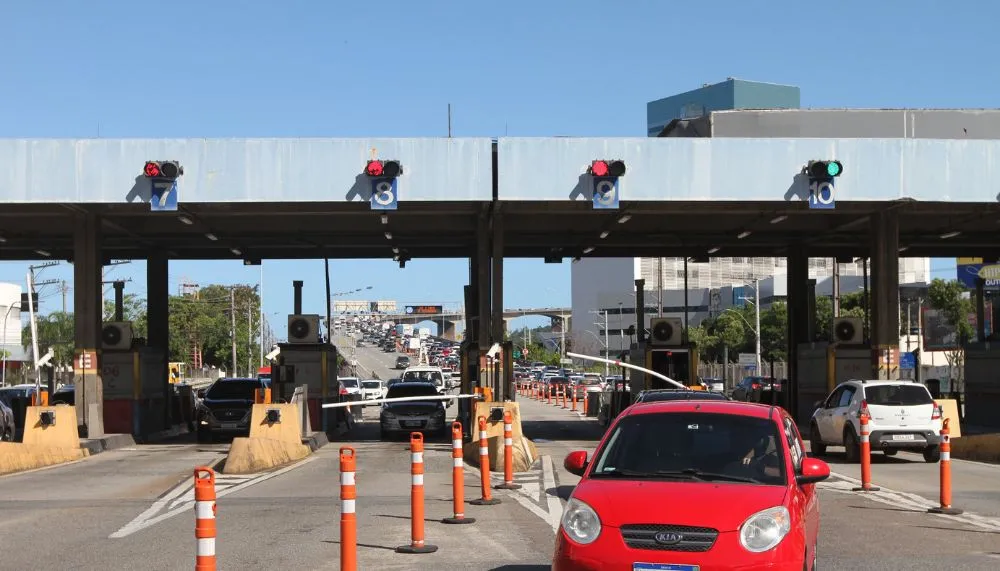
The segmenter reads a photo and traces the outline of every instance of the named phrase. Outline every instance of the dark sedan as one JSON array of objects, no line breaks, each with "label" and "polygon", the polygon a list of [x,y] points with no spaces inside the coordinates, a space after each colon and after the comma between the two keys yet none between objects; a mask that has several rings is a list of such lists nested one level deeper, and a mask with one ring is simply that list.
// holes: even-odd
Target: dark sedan
[{"label": "dark sedan", "polygon": [[[427,436],[431,434],[439,436],[447,435],[450,428],[446,421],[445,400],[416,400],[405,402],[388,402],[383,405],[380,417],[380,436],[383,440],[395,436],[412,432],[422,432]],[[417,382],[401,382],[389,386],[386,399],[439,396],[437,388],[433,383]]]},{"label": "dark sedan", "polygon": [[250,429],[250,416],[257,389],[269,387],[270,383],[259,379],[239,378],[223,378],[216,381],[210,386],[199,404],[196,418],[198,442],[209,442],[216,436],[248,436]]}]

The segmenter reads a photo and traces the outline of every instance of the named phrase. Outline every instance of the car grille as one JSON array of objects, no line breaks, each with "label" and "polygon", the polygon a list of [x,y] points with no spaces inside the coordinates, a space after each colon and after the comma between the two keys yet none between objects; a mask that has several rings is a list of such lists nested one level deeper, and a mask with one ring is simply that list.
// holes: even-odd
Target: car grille
[{"label": "car grille", "polygon": [[656,524],[630,524],[621,527],[621,534],[627,546],[634,549],[686,552],[704,552],[710,550],[719,535],[718,530],[711,528]]},{"label": "car grille", "polygon": [[213,411],[213,415],[220,421],[231,422],[241,421],[246,414],[246,411],[241,409],[221,409]]}]

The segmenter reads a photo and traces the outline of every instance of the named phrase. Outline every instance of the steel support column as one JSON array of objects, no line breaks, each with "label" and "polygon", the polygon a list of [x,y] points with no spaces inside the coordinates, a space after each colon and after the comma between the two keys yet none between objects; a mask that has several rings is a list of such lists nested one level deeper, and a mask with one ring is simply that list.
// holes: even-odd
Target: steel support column
[{"label": "steel support column", "polygon": [[[491,324],[492,328],[491,343],[503,343],[505,339],[506,325],[503,313],[504,306],[503,295],[503,270],[504,262],[503,217],[499,210],[499,204],[495,204],[492,220],[492,256],[491,260],[492,284],[492,301]],[[497,402],[505,400],[506,387],[501,377],[494,380],[494,389]],[[499,366],[495,366],[494,371],[499,370]]]},{"label": "steel support column", "polygon": [[103,409],[103,388],[101,376],[100,354],[103,311],[101,236],[101,222],[98,216],[92,213],[83,213],[74,218],[74,335],[75,341],[74,370],[75,404],[80,437],[97,438],[104,436]]},{"label": "steel support column", "polygon": [[898,275],[899,267],[898,214],[892,210],[872,215],[870,228],[871,246],[872,303],[871,308],[872,323],[871,330],[871,345],[873,353],[873,372],[877,372],[877,378],[889,378],[891,372],[887,366],[887,352],[899,346],[899,282]]},{"label": "steel support column", "polygon": [[[146,360],[156,370],[151,372],[161,381],[155,392],[163,394],[163,419],[162,426],[151,426],[148,422],[141,425],[149,430],[162,430],[170,426],[172,388],[169,382],[168,362],[169,358],[169,320],[168,316],[169,298],[169,286],[168,259],[162,252],[150,253],[147,262],[147,346],[163,356],[154,360]],[[143,395],[144,399],[153,395]]]},{"label": "steel support column", "polygon": [[809,257],[803,244],[792,244],[789,248],[787,262],[787,314],[788,382],[787,409],[800,425],[808,421],[811,414],[808,403],[799,403],[799,392],[800,376],[798,362],[798,345],[812,341],[809,336],[808,265]]},{"label": "steel support column", "polygon": [[488,211],[484,211],[479,216],[479,221],[477,230],[476,267],[477,274],[478,330],[477,340],[480,350],[487,351],[490,346],[489,340],[491,329],[491,262],[490,217]]}]

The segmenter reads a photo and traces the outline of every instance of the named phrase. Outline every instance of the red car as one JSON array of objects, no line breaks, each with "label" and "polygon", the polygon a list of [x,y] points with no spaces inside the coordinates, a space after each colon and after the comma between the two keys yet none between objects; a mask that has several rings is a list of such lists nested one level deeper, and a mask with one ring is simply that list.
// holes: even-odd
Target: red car
[{"label": "red car", "polygon": [[608,431],[589,462],[585,451],[572,452],[565,458],[565,469],[582,477],[568,501],[557,536],[553,565],[554,571],[685,571],[744,570],[812,571],[815,567],[820,516],[815,484],[829,477],[829,466],[821,460],[806,457],[799,433],[792,418],[780,407],[738,402],[689,400],[636,403],[623,412]]}]

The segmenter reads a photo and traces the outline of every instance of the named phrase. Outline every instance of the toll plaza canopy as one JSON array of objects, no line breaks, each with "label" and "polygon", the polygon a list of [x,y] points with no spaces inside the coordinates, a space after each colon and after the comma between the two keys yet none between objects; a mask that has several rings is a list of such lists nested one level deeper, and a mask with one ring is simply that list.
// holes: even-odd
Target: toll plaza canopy
[{"label": "toll plaza canopy", "polygon": [[[901,256],[997,256],[1000,252],[995,236],[1000,218],[1000,141],[919,139],[569,138],[427,138],[423,139],[83,139],[0,139],[0,259],[71,258],[74,246],[74,221],[82,215],[98,215],[103,258],[145,258],[153,251],[174,259],[472,257],[485,226],[499,232],[504,257],[653,256],[781,256],[792,243],[807,246],[810,256],[870,256],[869,221],[878,213],[892,212],[898,221]],[[836,192],[810,201],[810,180],[801,170],[810,160],[833,160],[843,163],[843,174],[832,181]],[[143,171],[146,161],[177,160],[184,170],[166,201]],[[627,167],[614,192],[594,201],[594,188],[602,182],[587,171],[594,160],[622,160]],[[383,189],[365,171],[368,160],[399,160],[404,172]]]}]

